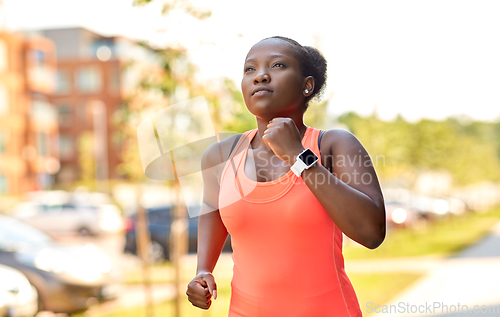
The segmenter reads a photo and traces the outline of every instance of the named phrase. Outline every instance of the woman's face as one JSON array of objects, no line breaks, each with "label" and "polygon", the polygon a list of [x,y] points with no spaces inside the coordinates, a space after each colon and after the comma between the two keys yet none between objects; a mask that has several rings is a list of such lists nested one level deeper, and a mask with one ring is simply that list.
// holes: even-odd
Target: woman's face
[{"label": "woman's face", "polygon": [[286,117],[297,111],[303,111],[305,97],[303,93],[305,86],[305,81],[301,74],[299,62],[293,55],[291,49],[290,44],[278,39],[268,39],[260,42],[253,46],[247,56],[244,66],[244,74],[241,85],[244,98],[247,107],[251,113],[258,117],[265,119],[270,119],[276,117]]}]

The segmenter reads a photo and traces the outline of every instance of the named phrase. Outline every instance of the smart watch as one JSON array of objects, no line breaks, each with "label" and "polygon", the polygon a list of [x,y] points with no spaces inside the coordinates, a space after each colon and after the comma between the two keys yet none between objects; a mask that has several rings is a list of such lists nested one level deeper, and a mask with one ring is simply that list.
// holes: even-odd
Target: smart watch
[{"label": "smart watch", "polygon": [[299,177],[300,177],[303,171],[303,170],[308,169],[314,165],[318,160],[319,159],[315,153],[310,149],[308,148],[301,152],[297,157],[297,159],[295,163],[291,166],[291,170]]}]

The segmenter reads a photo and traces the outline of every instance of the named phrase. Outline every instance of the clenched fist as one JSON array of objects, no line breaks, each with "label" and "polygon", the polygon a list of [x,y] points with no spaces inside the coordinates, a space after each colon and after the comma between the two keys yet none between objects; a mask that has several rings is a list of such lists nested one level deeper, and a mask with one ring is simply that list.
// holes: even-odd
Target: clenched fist
[{"label": "clenched fist", "polygon": [[192,303],[192,305],[206,310],[210,307],[211,303],[211,297],[217,298],[217,287],[214,276],[209,272],[201,272],[196,275],[194,279],[188,284],[186,294],[188,296],[188,300]]},{"label": "clenched fist", "polygon": [[300,133],[294,122],[291,118],[284,118],[278,117],[271,120],[263,134],[262,139],[265,144],[270,147],[273,152],[282,160],[292,165],[295,161],[296,156],[300,154],[305,148],[302,146]]}]

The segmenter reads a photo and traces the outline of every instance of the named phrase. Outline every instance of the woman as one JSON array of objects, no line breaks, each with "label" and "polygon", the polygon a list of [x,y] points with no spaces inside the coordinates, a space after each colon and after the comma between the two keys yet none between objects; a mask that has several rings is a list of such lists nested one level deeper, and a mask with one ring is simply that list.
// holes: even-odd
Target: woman
[{"label": "woman", "polygon": [[[361,316],[361,311],[353,288],[345,272],[342,254],[342,233],[370,249],[378,247],[384,239],[386,230],[384,202],[376,174],[366,151],[357,139],[348,131],[332,129],[320,136],[320,131],[304,125],[303,116],[309,101],[323,90],[326,79],[326,61],[319,51],[283,37],[275,37],[262,40],[253,46],[247,55],[241,87],[247,108],[256,117],[258,129],[245,132],[239,139],[235,136],[207,148],[203,158],[204,199],[199,224],[199,238],[197,275],[188,285],[186,293],[190,302],[199,308],[209,309],[212,297],[216,299],[217,285],[212,273],[228,234],[231,233],[234,263],[229,316],[322,316]],[[223,164],[223,158],[228,158],[228,164]]]}]

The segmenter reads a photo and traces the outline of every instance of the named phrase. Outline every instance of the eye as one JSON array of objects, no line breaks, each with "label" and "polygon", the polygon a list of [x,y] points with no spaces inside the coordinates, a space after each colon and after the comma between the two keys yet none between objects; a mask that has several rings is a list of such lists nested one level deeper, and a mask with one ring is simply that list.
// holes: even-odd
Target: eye
[{"label": "eye", "polygon": [[254,68],[250,66],[244,68],[244,72],[246,73],[250,71],[254,70]]},{"label": "eye", "polygon": [[286,65],[281,62],[277,62],[272,66],[275,67],[285,67]]}]

